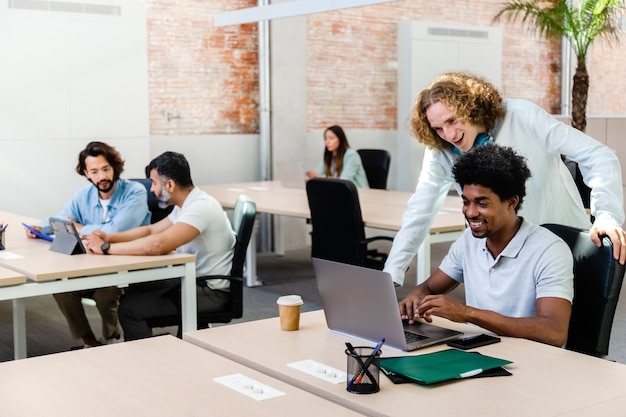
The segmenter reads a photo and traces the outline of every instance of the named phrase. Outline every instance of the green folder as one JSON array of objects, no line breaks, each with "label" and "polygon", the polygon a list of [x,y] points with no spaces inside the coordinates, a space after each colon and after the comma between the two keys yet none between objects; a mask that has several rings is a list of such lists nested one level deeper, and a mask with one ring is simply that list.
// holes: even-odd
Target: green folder
[{"label": "green folder", "polygon": [[399,375],[419,384],[429,384],[474,376],[488,370],[513,363],[511,361],[455,349],[450,349],[424,355],[380,358],[380,366],[386,374]]}]

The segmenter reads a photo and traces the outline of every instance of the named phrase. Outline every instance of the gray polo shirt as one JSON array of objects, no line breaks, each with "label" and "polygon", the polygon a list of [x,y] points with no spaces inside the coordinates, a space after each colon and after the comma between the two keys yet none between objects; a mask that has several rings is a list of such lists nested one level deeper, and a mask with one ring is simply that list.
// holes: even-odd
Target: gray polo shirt
[{"label": "gray polo shirt", "polygon": [[478,308],[494,311],[509,317],[536,317],[536,299],[544,297],[553,297],[564,298],[571,302],[573,298],[573,259],[571,251],[564,241],[548,230],[522,219],[522,224],[517,233],[498,257],[494,260],[486,245],[486,239],[472,237],[471,229],[466,229],[463,235],[454,242],[439,268],[456,281],[465,283],[466,304]]}]

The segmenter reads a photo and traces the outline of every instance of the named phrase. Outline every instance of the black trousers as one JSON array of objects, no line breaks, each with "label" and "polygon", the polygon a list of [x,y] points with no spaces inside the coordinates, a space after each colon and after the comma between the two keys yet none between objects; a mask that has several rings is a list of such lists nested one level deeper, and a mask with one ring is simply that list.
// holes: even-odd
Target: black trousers
[{"label": "black trousers", "polygon": [[[122,327],[126,341],[152,337],[152,330],[148,324],[149,319],[158,317],[181,316],[180,302],[181,288],[180,279],[170,279],[145,283],[133,284],[126,289],[125,294],[121,299],[118,311],[120,323]],[[225,291],[209,289],[206,285],[196,284],[198,311],[205,312],[211,312],[224,310],[229,300],[229,294]]]}]

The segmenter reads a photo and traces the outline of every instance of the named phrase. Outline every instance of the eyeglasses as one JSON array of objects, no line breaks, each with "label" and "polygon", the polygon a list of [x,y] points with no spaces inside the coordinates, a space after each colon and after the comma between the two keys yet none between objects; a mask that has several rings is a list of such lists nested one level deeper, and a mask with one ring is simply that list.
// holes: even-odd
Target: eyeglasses
[{"label": "eyeglasses", "polygon": [[104,174],[105,175],[111,174],[113,172],[113,168],[110,166],[105,166],[99,170],[95,169],[87,171],[90,176],[96,176],[100,173]]}]

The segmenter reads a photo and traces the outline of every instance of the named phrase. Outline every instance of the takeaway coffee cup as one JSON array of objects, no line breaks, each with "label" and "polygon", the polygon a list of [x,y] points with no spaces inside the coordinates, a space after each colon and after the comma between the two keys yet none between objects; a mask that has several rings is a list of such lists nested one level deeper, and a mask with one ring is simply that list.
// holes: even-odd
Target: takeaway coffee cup
[{"label": "takeaway coffee cup", "polygon": [[285,331],[293,331],[299,329],[299,323],[301,307],[303,300],[299,295],[287,295],[279,297],[277,301],[279,313],[281,329]]}]

